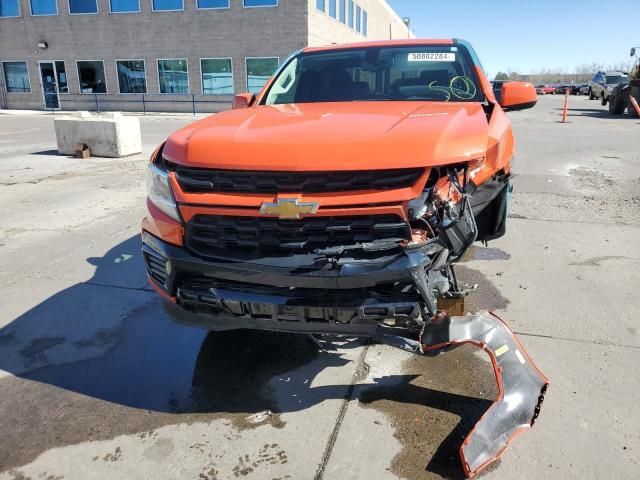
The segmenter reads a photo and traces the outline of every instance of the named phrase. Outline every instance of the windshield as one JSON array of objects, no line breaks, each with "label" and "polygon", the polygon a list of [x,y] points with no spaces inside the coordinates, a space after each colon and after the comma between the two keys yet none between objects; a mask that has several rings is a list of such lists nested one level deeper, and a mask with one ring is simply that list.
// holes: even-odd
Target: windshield
[{"label": "windshield", "polygon": [[614,76],[606,76],[606,84],[618,84],[626,82],[629,78],[625,75],[626,76],[620,75],[616,75]]},{"label": "windshield", "polygon": [[371,101],[443,101],[458,102],[483,100],[473,63],[466,48],[462,46],[446,46],[421,45],[396,47],[370,47],[341,50],[302,53],[294,57],[278,74],[269,90],[263,103],[267,105],[296,103]]}]

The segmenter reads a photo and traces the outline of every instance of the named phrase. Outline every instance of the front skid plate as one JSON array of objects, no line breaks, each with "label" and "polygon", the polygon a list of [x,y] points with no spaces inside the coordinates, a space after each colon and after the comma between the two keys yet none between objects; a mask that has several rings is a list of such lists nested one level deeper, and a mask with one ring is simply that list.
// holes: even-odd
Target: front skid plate
[{"label": "front skid plate", "polygon": [[538,415],[548,384],[548,379],[534,364],[524,348],[514,334],[500,318],[488,312],[479,312],[473,315],[453,317],[444,316],[426,326],[419,342],[383,335],[379,338],[385,343],[417,353],[444,351],[446,347],[468,343],[484,350],[490,356],[499,390],[497,398],[489,409],[474,427],[461,445],[459,453],[466,476],[472,477],[497,459],[518,435],[531,428]]}]

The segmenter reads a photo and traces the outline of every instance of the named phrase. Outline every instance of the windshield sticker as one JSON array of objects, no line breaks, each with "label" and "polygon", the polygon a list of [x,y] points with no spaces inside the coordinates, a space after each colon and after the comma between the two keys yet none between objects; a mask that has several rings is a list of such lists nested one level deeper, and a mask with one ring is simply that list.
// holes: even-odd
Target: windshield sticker
[{"label": "windshield sticker", "polygon": [[439,52],[418,52],[414,53],[408,53],[408,62],[455,62],[456,58],[456,53]]}]

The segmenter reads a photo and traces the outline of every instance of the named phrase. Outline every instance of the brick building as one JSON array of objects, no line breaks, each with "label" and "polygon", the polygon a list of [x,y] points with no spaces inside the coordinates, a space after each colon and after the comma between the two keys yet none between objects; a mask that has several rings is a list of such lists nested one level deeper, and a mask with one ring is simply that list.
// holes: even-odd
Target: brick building
[{"label": "brick building", "polygon": [[384,0],[0,0],[0,108],[21,109],[85,109],[147,111],[213,111],[228,108],[232,93],[259,90],[278,65],[292,52],[305,46],[379,39],[404,38],[411,34],[401,19]]}]

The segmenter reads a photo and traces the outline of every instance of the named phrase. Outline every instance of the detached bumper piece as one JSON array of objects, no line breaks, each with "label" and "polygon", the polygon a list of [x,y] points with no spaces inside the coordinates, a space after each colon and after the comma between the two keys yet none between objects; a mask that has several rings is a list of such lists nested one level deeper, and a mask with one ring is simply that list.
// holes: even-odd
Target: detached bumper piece
[{"label": "detached bumper piece", "polygon": [[464,471],[467,477],[472,477],[498,459],[513,440],[520,434],[532,427],[539,414],[549,380],[535,365],[515,335],[499,317],[487,312],[479,312],[473,315],[455,317],[439,316],[426,326],[419,341],[411,339],[404,339],[383,333],[380,338],[384,343],[416,353],[428,354],[432,352],[445,351],[449,347],[464,344],[471,344],[485,351],[491,359],[499,390],[498,396],[492,405],[462,443],[459,453]]}]

